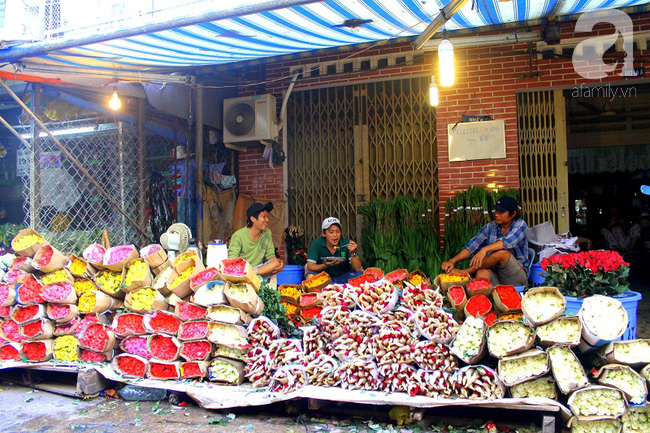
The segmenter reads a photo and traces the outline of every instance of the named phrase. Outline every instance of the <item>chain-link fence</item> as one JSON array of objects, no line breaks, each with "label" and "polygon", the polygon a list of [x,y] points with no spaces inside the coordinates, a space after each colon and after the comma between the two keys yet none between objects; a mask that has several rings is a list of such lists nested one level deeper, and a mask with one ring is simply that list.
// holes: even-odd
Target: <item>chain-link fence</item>
[{"label": "chain-link fence", "polygon": [[[79,252],[87,245],[100,239],[102,230],[107,229],[112,244],[143,244],[146,240],[138,231],[60,149],[53,140],[42,131],[36,139],[31,128],[21,131],[31,148],[24,147],[19,154],[18,170],[24,181],[26,225],[33,227],[51,243],[62,251]],[[134,127],[111,119],[93,118],[49,123],[47,127],[130,218],[136,222],[144,217],[138,198],[139,184],[137,141],[137,132]],[[39,158],[35,159],[34,152],[38,152]],[[141,173],[142,178],[146,180],[146,173]]]}]

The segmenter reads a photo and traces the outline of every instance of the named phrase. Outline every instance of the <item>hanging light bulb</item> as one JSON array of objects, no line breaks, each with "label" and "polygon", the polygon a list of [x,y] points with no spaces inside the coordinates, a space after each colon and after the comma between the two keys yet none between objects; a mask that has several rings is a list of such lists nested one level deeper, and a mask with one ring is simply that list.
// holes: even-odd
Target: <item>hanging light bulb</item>
[{"label": "hanging light bulb", "polygon": [[109,106],[112,110],[116,111],[120,109],[122,104],[121,105],[121,101],[118,96],[116,87],[114,87],[112,97],[109,102]]},{"label": "hanging light bulb", "polygon": [[435,81],[435,77],[433,75],[431,78],[431,82],[429,88],[429,102],[432,107],[437,107],[439,104],[439,94],[437,85]]},{"label": "hanging light bulb", "polygon": [[440,85],[443,87],[452,87],[455,81],[454,60],[454,51],[452,43],[451,43],[444,34],[443,39],[438,48],[439,75]]}]

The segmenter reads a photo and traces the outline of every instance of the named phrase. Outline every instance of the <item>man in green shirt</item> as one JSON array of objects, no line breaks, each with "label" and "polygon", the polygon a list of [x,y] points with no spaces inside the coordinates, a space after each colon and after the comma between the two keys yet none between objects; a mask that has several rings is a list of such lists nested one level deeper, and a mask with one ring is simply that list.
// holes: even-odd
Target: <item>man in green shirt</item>
[{"label": "man in green shirt", "polygon": [[228,250],[228,259],[240,257],[247,261],[256,271],[260,276],[268,276],[282,271],[284,265],[280,260],[275,257],[275,249],[273,244],[271,231],[268,227],[269,221],[269,214],[273,209],[273,204],[269,202],[265,204],[259,203],[252,204],[247,210],[247,226],[242,228],[234,233],[231,238]]},{"label": "man in green shirt", "polygon": [[306,269],[308,276],[324,271],[330,275],[334,283],[347,283],[349,279],[359,276],[363,270],[361,262],[357,255],[357,244],[349,239],[342,237],[341,224],[337,218],[329,217],[324,220],[322,224],[322,237],[313,240],[309,248]]}]

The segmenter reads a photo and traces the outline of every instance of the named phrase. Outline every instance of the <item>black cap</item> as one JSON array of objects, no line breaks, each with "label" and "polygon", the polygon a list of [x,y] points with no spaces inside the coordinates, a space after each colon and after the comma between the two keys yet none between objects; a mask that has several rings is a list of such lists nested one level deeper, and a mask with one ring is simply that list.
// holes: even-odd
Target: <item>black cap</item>
[{"label": "black cap", "polygon": [[499,212],[514,211],[518,211],[518,206],[517,201],[513,198],[509,196],[504,196],[499,198],[497,202],[494,204],[493,209]]},{"label": "black cap", "polygon": [[247,211],[247,220],[250,221],[250,218],[253,217],[257,218],[262,211],[265,211],[270,212],[273,210],[273,206],[272,202],[268,202],[265,204],[259,203],[255,203],[248,208]]}]

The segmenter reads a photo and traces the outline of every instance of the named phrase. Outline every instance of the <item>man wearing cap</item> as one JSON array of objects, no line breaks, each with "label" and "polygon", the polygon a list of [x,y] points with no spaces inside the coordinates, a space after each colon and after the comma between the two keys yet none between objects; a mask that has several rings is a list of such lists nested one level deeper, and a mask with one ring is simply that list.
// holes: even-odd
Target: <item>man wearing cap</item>
[{"label": "man wearing cap", "polygon": [[342,237],[341,223],[337,218],[329,217],[324,220],[322,224],[322,236],[312,241],[309,248],[306,268],[307,276],[319,273],[325,271],[331,276],[334,283],[347,283],[349,279],[359,276],[363,270],[361,262],[357,255],[357,244],[349,239]]},{"label": "man wearing cap", "polygon": [[[520,217],[518,204],[512,197],[504,196],[499,199],[494,206],[495,219],[481,228],[477,235],[469,241],[462,251],[448,261],[442,262],[442,270],[447,273],[456,272],[466,272],[474,275],[478,278],[487,278],[494,285],[501,284],[518,286],[523,285],[527,282],[528,256],[528,242],[526,233],[527,225]],[[464,270],[455,269],[455,263],[472,257],[469,268]]]},{"label": "man wearing cap", "polygon": [[260,276],[268,276],[282,271],[284,264],[275,257],[275,249],[273,244],[271,231],[268,227],[269,223],[269,214],[273,209],[273,204],[269,202],[265,204],[259,203],[255,203],[247,209],[247,226],[238,230],[232,235],[228,251],[228,259],[240,257],[247,261],[256,271]]}]

